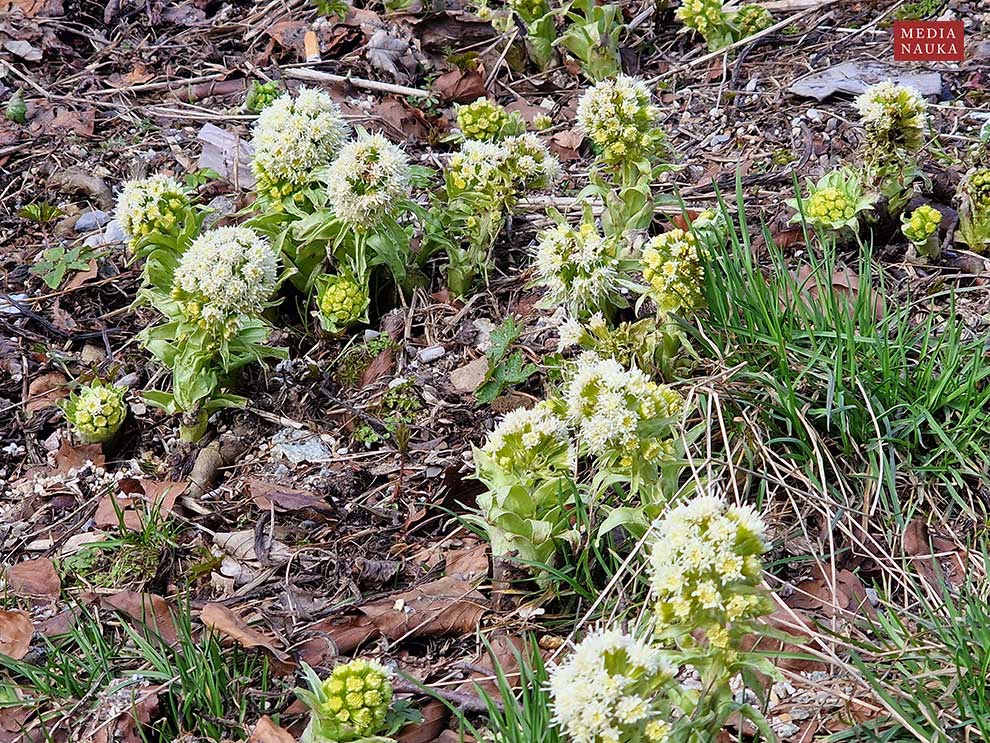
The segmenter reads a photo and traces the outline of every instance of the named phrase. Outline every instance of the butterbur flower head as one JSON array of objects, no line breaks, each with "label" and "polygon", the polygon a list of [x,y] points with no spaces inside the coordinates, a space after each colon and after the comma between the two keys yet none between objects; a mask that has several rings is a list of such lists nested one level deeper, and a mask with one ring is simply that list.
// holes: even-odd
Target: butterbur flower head
[{"label": "butterbur flower head", "polygon": [[629,161],[653,157],[663,150],[665,139],[663,132],[659,128],[659,109],[654,105],[649,89],[643,80],[619,74],[615,79],[602,81],[583,94],[577,106],[577,121],[579,129],[593,142],[603,161],[610,165],[617,166]]},{"label": "butterbur flower head", "polygon": [[866,132],[869,155],[886,157],[895,155],[900,151],[910,154],[918,152],[925,142],[928,121],[927,104],[923,97],[912,88],[886,81],[871,86],[855,100]]},{"label": "butterbur flower head", "polygon": [[394,691],[389,672],[377,662],[360,659],[336,666],[328,677],[316,686],[317,679],[311,679],[312,693],[300,695],[311,708],[311,720],[303,739],[315,742],[330,741],[339,742],[354,741],[376,735],[382,731],[394,696]]},{"label": "butterbur flower head", "polygon": [[942,218],[941,212],[929,205],[925,204],[912,211],[909,217],[907,214],[902,215],[902,232],[909,241],[916,245],[925,245],[931,238],[937,234]]},{"label": "butterbur flower head", "polygon": [[713,32],[718,30],[725,22],[725,15],[722,9],[722,0],[683,0],[675,15],[684,25],[696,31],[707,39]]},{"label": "butterbur flower head", "polygon": [[684,400],[677,392],[666,386],[655,383],[639,369],[626,369],[615,359],[604,359],[592,352],[584,352],[578,358],[563,387],[563,397],[567,417],[577,431],[578,439],[585,451],[594,456],[627,464],[632,456],[661,456],[670,452],[670,441],[659,437],[659,432],[653,430],[648,436],[640,433],[640,424],[650,421],[679,418],[683,412]]},{"label": "butterbur flower head", "polygon": [[760,32],[772,26],[774,22],[770,11],[758,4],[745,4],[740,6],[733,20],[742,37],[748,37]]},{"label": "butterbur flower head", "polygon": [[959,191],[959,227],[957,235],[973,252],[982,253],[990,251],[990,168],[979,168],[971,171],[961,180]]},{"label": "butterbur flower head", "polygon": [[126,416],[126,407],[123,400],[126,393],[126,388],[103,384],[98,381],[81,388],[71,394],[62,407],[66,417],[81,443],[100,443],[108,441],[117,433]]},{"label": "butterbur flower head", "polygon": [[507,154],[505,147],[499,144],[469,140],[464,142],[460,150],[451,157],[445,172],[448,190],[455,194],[465,192],[483,194],[495,200],[511,192],[511,182],[503,167]]},{"label": "butterbur flower head", "polygon": [[622,274],[620,270],[622,247],[619,238],[602,236],[593,223],[586,221],[576,229],[566,224],[560,224],[541,233],[538,239],[535,259],[536,283],[547,289],[542,303],[546,306],[563,306],[575,318],[582,318],[600,310],[606,310],[621,304]]},{"label": "butterbur flower head", "polygon": [[667,692],[677,684],[673,677],[676,669],[666,661],[664,655],[645,641],[613,629],[598,629],[577,645],[573,654],[551,670],[549,685],[555,724],[575,743],[630,743],[637,741],[664,743],[674,728],[673,713]]},{"label": "butterbur flower head", "polygon": [[245,100],[245,108],[252,113],[259,113],[276,100],[280,94],[279,82],[273,80],[263,83],[259,81],[255,80],[247,92]]},{"label": "butterbur flower head", "polygon": [[697,239],[693,233],[674,229],[650,239],[644,247],[641,260],[644,279],[650,287],[649,294],[657,304],[660,313],[690,314],[702,307],[704,303],[702,288],[704,273],[699,257]]},{"label": "butterbur flower head", "polygon": [[990,210],[990,168],[983,168],[972,171],[963,180],[961,186],[963,192],[976,210]]},{"label": "butterbur flower head", "polygon": [[503,106],[485,97],[481,97],[469,104],[458,106],[456,114],[457,125],[465,139],[470,140],[494,142],[502,138],[507,129],[511,128],[512,118]]},{"label": "butterbur flower head", "polygon": [[[871,210],[876,201],[875,195],[866,193],[863,188],[861,178],[847,166],[827,174],[816,183],[808,182],[809,193],[804,202],[804,214],[808,222],[816,229],[838,231],[848,228],[854,231],[858,229],[860,212]],[[800,213],[791,218],[791,222],[801,222]],[[797,208],[797,200],[788,200],[788,204]]]},{"label": "butterbur flower head", "polygon": [[506,138],[502,144],[505,151],[504,167],[515,190],[520,193],[525,191],[549,188],[558,180],[561,168],[558,161],[536,135],[531,133],[525,133]]},{"label": "butterbur flower head", "polygon": [[346,138],[348,129],[339,108],[329,95],[314,89],[302,88],[295,99],[286,93],[264,108],[254,126],[253,135],[254,156],[252,170],[258,181],[257,190],[260,196],[271,201],[279,201],[310,181],[313,169],[329,164],[337,155]]},{"label": "butterbur flower head", "polygon": [[372,226],[385,214],[389,213],[399,202],[408,198],[410,193],[410,173],[408,157],[401,149],[380,134],[369,134],[361,132],[355,140],[345,145],[337,158],[327,171],[326,179],[329,201],[339,219],[357,228],[366,229]]},{"label": "butterbur flower head", "polygon": [[116,217],[132,247],[142,238],[154,232],[169,234],[181,228],[187,212],[190,208],[190,201],[185,189],[178,181],[168,175],[158,174],[145,179],[127,182],[122,189],[116,205]]},{"label": "butterbur flower head", "polygon": [[358,283],[345,275],[327,275],[318,280],[318,305],[321,318],[326,328],[334,332],[345,328],[359,321],[369,303],[369,297]]},{"label": "butterbur flower head", "polygon": [[529,24],[550,12],[549,3],[545,0],[510,0],[510,4],[513,10],[522,18],[525,23]]},{"label": "butterbur flower head", "polygon": [[214,335],[229,338],[237,331],[242,316],[257,317],[275,290],[278,273],[278,258],[270,242],[247,227],[217,227],[200,235],[182,256],[173,278],[172,297],[181,302],[186,319]]},{"label": "butterbur flower head", "polygon": [[675,626],[704,629],[713,643],[720,647],[727,642],[726,629],[734,623],[749,620],[767,613],[767,599],[757,590],[762,574],[761,556],[767,549],[764,523],[750,507],[731,506],[713,496],[700,496],[668,512],[658,523],[650,557],[650,577],[657,617],[661,628]]},{"label": "butterbur flower head", "polygon": [[476,454],[475,461],[478,468],[479,479],[492,484],[503,473],[522,479],[550,476],[567,467],[569,444],[566,423],[554,413],[545,401],[529,409],[521,408],[506,414],[488,437],[485,444]]}]

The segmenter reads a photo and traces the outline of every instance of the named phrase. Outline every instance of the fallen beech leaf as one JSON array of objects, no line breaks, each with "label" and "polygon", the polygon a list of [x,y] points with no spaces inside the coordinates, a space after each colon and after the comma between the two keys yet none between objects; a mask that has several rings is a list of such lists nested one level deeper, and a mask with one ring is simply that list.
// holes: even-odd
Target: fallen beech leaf
[{"label": "fallen beech leaf", "polygon": [[0,655],[5,655],[15,660],[21,660],[29,650],[34,630],[30,617],[26,612],[19,610],[4,611],[0,609]]},{"label": "fallen beech leaf", "polygon": [[473,546],[458,550],[451,550],[446,557],[446,575],[461,579],[467,582],[474,583],[488,576],[489,572],[489,549],[487,543],[479,543]]},{"label": "fallen beech leaf", "polygon": [[278,484],[252,477],[247,482],[247,489],[256,506],[266,512],[274,505],[276,511],[287,512],[310,510],[325,513],[332,513],[333,509],[325,500],[308,491],[285,487]]},{"label": "fallen beech leaf", "polygon": [[23,743],[25,726],[34,712],[33,705],[26,703],[21,706],[0,708],[0,743]]},{"label": "fallen beech leaf", "polygon": [[359,586],[366,587],[378,588],[393,580],[402,568],[402,562],[397,560],[381,560],[358,558],[352,567],[352,574]]},{"label": "fallen beech leaf", "polygon": [[[325,619],[309,627],[307,633],[315,635],[332,643],[335,649],[335,654],[345,655],[350,654],[368,640],[378,637],[380,633],[378,629],[369,617],[361,613],[349,613]],[[318,646],[314,644],[314,651],[319,650]]]},{"label": "fallen beech leaf", "polygon": [[223,635],[227,636],[246,648],[261,648],[270,652],[274,657],[283,662],[291,662],[287,653],[279,647],[278,640],[250,627],[242,618],[229,608],[221,604],[215,603],[207,603],[200,612],[200,618],[204,625]]},{"label": "fallen beech leaf", "polygon": [[487,93],[484,78],[475,70],[463,71],[459,69],[454,69],[438,77],[433,84],[433,89],[443,102],[471,102],[481,97],[485,97]]},{"label": "fallen beech leaf", "polygon": [[295,739],[287,730],[277,725],[266,715],[260,718],[247,742],[250,743],[295,743]]},{"label": "fallen beech leaf", "polygon": [[423,720],[417,723],[412,723],[402,728],[397,738],[397,743],[434,743],[441,740],[441,734],[447,726],[450,713],[448,707],[438,700],[433,700],[425,704],[420,710]]},{"label": "fallen beech leaf", "polygon": [[78,288],[90,281],[98,278],[98,265],[97,260],[93,259],[88,262],[88,268],[84,271],[76,272],[64,286],[63,291],[70,291]]},{"label": "fallen beech leaf", "polygon": [[491,651],[484,649],[471,660],[470,666],[474,669],[466,681],[457,688],[459,692],[476,694],[479,686],[495,699],[500,698],[497,680],[494,680],[496,661],[513,687],[519,687],[519,653],[523,652],[525,647],[522,638],[501,634],[490,640]]},{"label": "fallen beech leaf", "polygon": [[358,607],[372,622],[385,637],[392,640],[404,638],[465,634],[474,631],[487,607],[485,597],[464,581],[448,576],[417,587]]},{"label": "fallen beech leaf", "polygon": [[810,611],[820,611],[830,616],[847,612],[856,615],[864,612],[872,616],[876,616],[876,610],[869,601],[866,590],[861,581],[854,573],[844,569],[840,570],[831,578],[831,569],[816,565],[810,569],[811,577],[798,583],[794,594],[785,601],[790,608]]},{"label": "fallen beech leaf", "polygon": [[387,347],[377,355],[368,365],[362,374],[358,384],[358,389],[363,388],[375,382],[383,376],[390,373],[395,367],[395,361],[393,351]]},{"label": "fallen beech leaf", "polygon": [[906,556],[910,557],[917,571],[930,585],[938,587],[943,579],[951,585],[957,588],[965,581],[967,550],[950,539],[941,535],[932,533],[924,519],[916,516],[906,527],[902,540],[902,547]]},{"label": "fallen beech leaf", "polygon": [[54,600],[59,596],[61,589],[61,582],[52,562],[49,558],[43,557],[16,563],[7,572],[7,581],[12,592],[17,596],[28,598],[37,598]]},{"label": "fallen beech leaf", "polygon": [[61,372],[49,372],[39,376],[32,380],[28,388],[27,397],[24,401],[24,408],[26,413],[31,414],[36,411],[56,406],[58,401],[69,396],[68,380]]},{"label": "fallen beech leaf", "polygon": [[175,644],[178,640],[176,628],[170,607],[163,597],[153,594],[144,594],[129,590],[124,590],[117,593],[100,598],[100,602],[126,615],[138,623],[154,631],[169,644]]},{"label": "fallen beech leaf", "polygon": [[100,468],[105,464],[105,457],[102,452],[101,444],[87,444],[73,447],[67,440],[63,440],[55,456],[56,469],[58,473],[65,474],[72,469],[80,469],[88,460]]},{"label": "fallen beech leaf", "polygon": [[108,495],[100,500],[94,519],[96,526],[102,528],[110,528],[119,526],[122,518],[124,528],[134,531],[143,529],[147,516],[155,514],[160,518],[172,513],[177,497],[189,487],[187,482],[144,480],[128,478],[120,481],[120,488],[126,495],[122,496]]},{"label": "fallen beech leaf", "polygon": [[295,51],[302,57],[305,51],[304,40],[305,34],[310,25],[302,21],[287,20],[275,23],[268,27],[265,32],[283,47]]}]

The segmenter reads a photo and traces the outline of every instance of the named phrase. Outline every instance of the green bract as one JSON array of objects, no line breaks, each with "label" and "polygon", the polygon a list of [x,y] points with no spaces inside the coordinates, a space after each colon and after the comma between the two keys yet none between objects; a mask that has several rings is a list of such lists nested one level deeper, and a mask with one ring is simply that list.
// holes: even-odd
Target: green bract
[{"label": "green bract", "polygon": [[641,258],[644,279],[650,287],[646,295],[655,301],[660,314],[690,315],[705,305],[702,290],[704,271],[699,257],[697,237],[692,233],[677,228],[652,238],[644,246]]},{"label": "green bract", "polygon": [[361,285],[345,275],[324,275],[317,280],[319,314],[324,328],[332,332],[337,332],[360,321],[364,315],[369,303],[369,297]]},{"label": "green bract", "polygon": [[943,215],[936,209],[928,205],[922,205],[916,209],[909,215],[905,214],[901,215],[902,226],[901,231],[910,242],[918,255],[924,257],[933,257],[937,255],[939,250],[938,231]]},{"label": "green bract", "polygon": [[495,142],[510,136],[525,132],[525,126],[518,113],[510,113],[502,106],[495,101],[482,97],[471,103],[457,107],[457,125],[466,140]]},{"label": "green bract", "polygon": [[394,694],[389,672],[377,662],[357,659],[335,667],[328,678],[321,681],[309,667],[305,667],[310,689],[296,689],[297,696],[309,707],[311,715],[310,721],[301,738],[301,743],[346,743],[365,740],[388,740],[374,737],[385,731],[387,718]]},{"label": "green bract", "polygon": [[723,47],[731,43],[726,16],[722,9],[722,0],[684,0],[675,15],[684,25],[700,34],[706,41],[710,49],[715,50]]},{"label": "green bract", "polygon": [[800,211],[791,218],[791,222],[800,222],[804,219],[818,230],[837,232],[847,228],[855,232],[859,226],[859,213],[872,209],[877,197],[864,192],[859,175],[849,168],[841,168],[824,176],[816,183],[808,181],[808,193],[800,207],[797,200],[789,200],[785,202]]},{"label": "green bract", "polygon": [[76,390],[62,405],[63,411],[75,434],[82,443],[101,443],[109,441],[118,431],[126,416],[127,410],[123,400],[127,388],[105,385],[98,380],[89,385]]},{"label": "green bract", "polygon": [[278,98],[280,94],[280,87],[278,81],[269,81],[264,83],[254,80],[246,95],[245,102],[245,108],[252,113],[259,113]]},{"label": "green bract", "polygon": [[762,6],[755,4],[745,4],[741,6],[731,20],[738,31],[741,38],[745,38],[758,33],[772,26],[774,22],[770,11]]},{"label": "green bract", "polygon": [[126,182],[118,198],[116,208],[116,218],[129,241],[132,251],[136,246],[138,241],[155,233],[163,235],[172,235],[182,228],[191,207],[189,197],[183,185],[170,176],[158,174],[145,179]]},{"label": "green bract", "polygon": [[959,191],[959,239],[975,252],[980,253],[990,251],[990,168],[981,168],[969,172],[962,180]]}]

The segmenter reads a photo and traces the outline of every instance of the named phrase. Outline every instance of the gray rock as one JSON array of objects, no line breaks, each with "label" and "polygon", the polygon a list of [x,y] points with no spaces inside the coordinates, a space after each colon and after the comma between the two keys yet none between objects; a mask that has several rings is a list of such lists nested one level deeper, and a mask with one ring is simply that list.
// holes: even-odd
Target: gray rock
[{"label": "gray rock", "polygon": [[938,72],[913,72],[901,66],[872,60],[847,62],[815,72],[792,83],[788,90],[795,95],[814,98],[820,101],[836,93],[858,95],[864,92],[869,86],[885,80],[911,87],[924,96],[939,95],[942,89],[942,78]]},{"label": "gray rock", "polygon": [[273,453],[280,455],[293,464],[299,464],[303,462],[323,462],[334,458],[333,450],[322,439],[319,435],[308,431],[284,428],[271,439]]},{"label": "gray rock", "polygon": [[74,231],[81,233],[88,232],[101,227],[110,221],[110,216],[107,212],[100,210],[93,210],[84,213],[79,216],[74,225]]},{"label": "gray rock", "polygon": [[104,233],[104,239],[107,244],[119,242],[125,242],[127,238],[121,226],[115,218],[107,224]]},{"label": "gray rock", "polygon": [[234,214],[237,210],[236,203],[231,197],[224,195],[220,195],[213,198],[207,205],[208,211],[204,220],[203,229],[209,229],[225,218]]}]

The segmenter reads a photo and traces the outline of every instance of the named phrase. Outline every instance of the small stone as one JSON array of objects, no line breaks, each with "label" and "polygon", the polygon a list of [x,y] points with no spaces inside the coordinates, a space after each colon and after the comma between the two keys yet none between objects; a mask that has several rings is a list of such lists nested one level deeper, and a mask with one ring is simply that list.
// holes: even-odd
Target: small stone
[{"label": "small stone", "polygon": [[445,355],[446,349],[442,346],[432,346],[420,350],[418,354],[418,359],[423,363],[431,363],[439,359]]},{"label": "small stone", "polygon": [[381,335],[379,331],[369,328],[364,331],[363,336],[363,342],[367,343],[373,340]]},{"label": "small stone", "polygon": [[74,225],[74,230],[79,233],[88,232],[102,227],[110,221],[110,216],[107,212],[100,210],[91,210],[80,215]]},{"label": "small stone", "polygon": [[121,226],[118,221],[115,219],[109,222],[106,226],[103,237],[106,244],[121,242],[125,242],[127,238]]},{"label": "small stone", "polygon": [[820,123],[822,120],[822,114],[818,110],[813,108],[809,108],[805,113],[808,120],[815,123]]},{"label": "small stone", "polygon": [[208,211],[204,219],[203,230],[208,229],[227,217],[233,214],[237,211],[236,203],[231,197],[224,195],[220,195],[213,198],[207,205]]},{"label": "small stone", "polygon": [[92,344],[85,344],[80,353],[80,359],[83,363],[90,364],[99,364],[105,359],[106,355],[104,350],[99,347]]},{"label": "small stone", "polygon": [[323,442],[320,436],[310,432],[288,428],[284,428],[272,438],[273,451],[294,464],[305,462],[319,462],[333,459],[333,450]]}]

